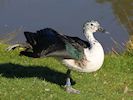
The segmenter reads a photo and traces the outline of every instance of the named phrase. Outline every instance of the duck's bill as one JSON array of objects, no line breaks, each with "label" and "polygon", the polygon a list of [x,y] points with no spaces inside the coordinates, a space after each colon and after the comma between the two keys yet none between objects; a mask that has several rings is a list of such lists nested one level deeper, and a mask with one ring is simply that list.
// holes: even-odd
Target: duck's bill
[{"label": "duck's bill", "polygon": [[107,34],[111,34],[103,28],[101,27],[99,27],[98,30],[98,32],[106,33]]}]

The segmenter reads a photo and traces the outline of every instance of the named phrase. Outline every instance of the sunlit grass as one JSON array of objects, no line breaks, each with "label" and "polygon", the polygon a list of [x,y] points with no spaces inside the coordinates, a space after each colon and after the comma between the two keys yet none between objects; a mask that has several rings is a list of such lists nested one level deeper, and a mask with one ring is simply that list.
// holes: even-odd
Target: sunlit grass
[{"label": "sunlit grass", "polygon": [[53,58],[44,58],[36,59],[30,58],[23,56],[18,56],[20,50],[18,49],[12,52],[9,52],[5,51],[6,45],[4,45],[0,44],[0,100],[67,100],[120,100],[132,100],[133,98],[133,58],[131,55],[125,54],[120,54],[119,56],[114,54],[110,54],[106,55],[104,63],[102,67],[99,71],[92,73],[84,73],[72,72],[72,79],[77,83],[72,86],[75,88],[80,90],[82,92],[79,94],[70,94],[66,93],[62,87],[64,85],[65,81],[65,73],[67,69],[57,60]]}]

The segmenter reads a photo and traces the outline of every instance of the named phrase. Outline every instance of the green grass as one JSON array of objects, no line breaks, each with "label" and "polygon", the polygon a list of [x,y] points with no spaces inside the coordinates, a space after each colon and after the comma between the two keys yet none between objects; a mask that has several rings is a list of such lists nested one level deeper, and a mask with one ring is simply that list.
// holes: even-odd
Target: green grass
[{"label": "green grass", "polygon": [[[67,69],[60,62],[53,58],[43,58],[37,59],[30,58],[23,56],[18,56],[20,50],[16,50],[12,52],[6,52],[5,49],[8,46],[0,44],[0,100],[133,100],[133,56],[125,54],[122,54],[118,56],[113,54],[110,54],[106,55],[104,64],[100,70],[94,73],[84,73],[72,72],[72,78],[74,82],[73,87],[80,90],[82,92],[79,94],[70,94],[66,93],[62,87],[65,83],[65,73]],[[126,87],[128,88],[126,91]]]}]

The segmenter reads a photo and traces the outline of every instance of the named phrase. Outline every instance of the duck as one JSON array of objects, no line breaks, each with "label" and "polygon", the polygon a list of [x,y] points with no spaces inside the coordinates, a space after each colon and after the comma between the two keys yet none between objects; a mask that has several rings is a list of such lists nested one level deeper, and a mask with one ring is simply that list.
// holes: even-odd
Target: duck
[{"label": "duck", "polygon": [[106,33],[105,29],[103,29],[98,21],[97,21],[91,20],[93,21],[86,21],[83,25],[83,33],[85,36],[87,40],[88,41],[83,40],[78,37],[74,37],[66,35],[63,34],[51,28],[45,28],[41,30],[39,30],[35,32],[27,32],[29,31],[24,32],[25,38],[26,38],[26,42],[24,43],[16,44],[12,45],[7,48],[8,51],[14,50],[15,48],[20,47],[25,48],[25,50],[20,52],[21,55],[25,55],[26,56],[35,58],[48,57],[54,57],[59,58],[62,63],[67,67],[67,70],[66,75],[67,75],[65,87],[66,92],[70,93],[74,93],[79,94],[80,92],[79,90],[75,89],[72,87],[70,77],[71,79],[71,71],[74,70],[79,72],[83,72],[87,73],[94,72],[100,69],[104,61],[104,50],[101,44],[95,39],[94,34],[94,33],[99,32]]}]

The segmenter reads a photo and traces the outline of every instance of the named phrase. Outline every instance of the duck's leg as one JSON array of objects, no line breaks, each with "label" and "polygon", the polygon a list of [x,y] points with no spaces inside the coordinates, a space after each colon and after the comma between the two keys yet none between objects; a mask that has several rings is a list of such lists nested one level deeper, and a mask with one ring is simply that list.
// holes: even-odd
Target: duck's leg
[{"label": "duck's leg", "polygon": [[67,71],[67,76],[65,88],[68,93],[72,93],[79,94],[80,92],[80,91],[73,88],[72,89],[70,78],[70,74],[71,70],[69,68]]},{"label": "duck's leg", "polygon": [[14,49],[18,47],[27,48],[31,48],[30,44],[26,43],[22,43],[20,44],[16,44],[12,45],[5,49],[8,51],[14,50]]}]

